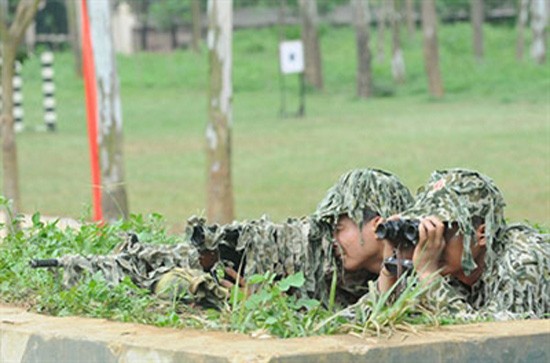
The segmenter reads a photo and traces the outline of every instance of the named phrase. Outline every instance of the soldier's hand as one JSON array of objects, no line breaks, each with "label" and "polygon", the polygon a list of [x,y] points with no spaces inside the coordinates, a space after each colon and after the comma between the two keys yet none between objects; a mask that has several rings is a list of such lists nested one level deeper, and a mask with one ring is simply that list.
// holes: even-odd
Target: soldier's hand
[{"label": "soldier's hand", "polygon": [[430,216],[421,220],[419,226],[419,238],[418,243],[414,250],[413,257],[413,264],[419,276],[420,280],[424,280],[434,275],[439,270],[441,258],[445,247],[444,233],[445,227],[442,221],[438,218],[434,216]]},{"label": "soldier's hand", "polygon": [[245,294],[249,295],[250,291],[246,291],[246,285],[247,287],[246,281],[243,277],[239,275],[237,271],[230,267],[226,267],[225,270],[226,276],[228,276],[235,281],[235,283],[227,279],[224,279],[220,281],[220,285],[229,289],[232,289],[235,285],[237,282],[239,287]]}]

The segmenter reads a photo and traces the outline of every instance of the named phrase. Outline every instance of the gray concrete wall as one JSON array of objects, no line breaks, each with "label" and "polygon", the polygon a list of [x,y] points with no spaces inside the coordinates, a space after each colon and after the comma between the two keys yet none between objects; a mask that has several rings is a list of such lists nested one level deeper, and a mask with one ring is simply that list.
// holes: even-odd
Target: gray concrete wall
[{"label": "gray concrete wall", "polygon": [[417,333],[397,334],[389,338],[359,338],[348,335],[289,339],[256,339],[240,334],[186,330],[165,329],[135,324],[129,324],[76,317],[52,317],[29,313],[19,308],[0,305],[0,363],[84,362],[88,363],[133,362],[199,362],[203,363],[226,362],[236,363],[241,362],[297,362],[301,363],[336,362],[536,362],[546,363],[550,361],[550,320],[487,323],[429,329]]}]

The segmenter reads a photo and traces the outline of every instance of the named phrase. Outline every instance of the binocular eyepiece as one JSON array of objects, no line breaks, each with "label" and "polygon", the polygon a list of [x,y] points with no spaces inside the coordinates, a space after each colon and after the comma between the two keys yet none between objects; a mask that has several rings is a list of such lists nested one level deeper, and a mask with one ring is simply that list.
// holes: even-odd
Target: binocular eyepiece
[{"label": "binocular eyepiece", "polygon": [[419,220],[413,220],[399,219],[387,221],[378,225],[375,232],[378,239],[385,239],[391,242],[394,247],[404,245],[415,246],[418,241],[418,234]]}]

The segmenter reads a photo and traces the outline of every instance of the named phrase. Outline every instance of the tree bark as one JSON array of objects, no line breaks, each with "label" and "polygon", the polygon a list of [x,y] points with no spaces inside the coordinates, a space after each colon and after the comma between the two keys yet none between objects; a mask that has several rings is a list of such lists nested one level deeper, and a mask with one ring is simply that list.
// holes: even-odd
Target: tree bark
[{"label": "tree bark", "polygon": [[388,0],[391,13],[392,39],[392,73],[395,83],[401,84],[405,82],[405,63],[401,46],[400,33],[400,17],[398,9],[396,5],[396,0]]},{"label": "tree bark", "polygon": [[302,25],[302,41],[304,46],[305,66],[305,78],[307,83],[319,90],[323,89],[322,63],[321,58],[320,44],[318,36],[318,23],[317,0],[299,0]]},{"label": "tree bark", "polygon": [[524,56],[525,42],[525,28],[527,27],[529,8],[529,0],[520,0],[517,27],[518,36],[516,46],[516,57],[518,60],[522,60]]},{"label": "tree bark", "polygon": [[121,104],[113,41],[112,37],[111,8],[109,0],[88,0],[87,5],[91,28],[91,36],[93,48],[97,89],[98,129],[99,161],[101,173],[102,207],[103,216],[106,221],[113,221],[128,217],[128,204],[124,176],[122,120]]},{"label": "tree bark", "polygon": [[533,34],[533,38],[531,50],[531,54],[537,64],[543,64],[546,60],[546,28],[548,19],[547,8],[545,0],[532,0],[531,7],[531,23]]},{"label": "tree bark", "polygon": [[191,7],[192,5],[192,48],[196,53],[200,52],[200,44],[202,36],[202,26],[201,17],[200,0],[192,0]]},{"label": "tree bark", "polygon": [[232,12],[233,0],[208,0],[208,39],[210,78],[209,101],[209,117],[206,129],[208,174],[207,187],[207,219],[213,223],[230,223],[234,218],[234,205],[231,172],[231,129],[232,107]]},{"label": "tree bark", "polygon": [[422,0],[422,24],[424,43],[424,49],[425,67],[428,79],[429,91],[432,97],[439,98],[443,97],[444,93],[442,80],[439,65],[438,43],[437,36],[437,20],[434,0]]},{"label": "tree bark", "polygon": [[479,62],[483,59],[484,55],[483,35],[484,7],[483,0],[471,0],[471,21],[473,32],[473,49],[475,57]]},{"label": "tree bark", "polygon": [[353,12],[354,17],[353,18],[356,34],[357,58],[357,96],[366,99],[372,97],[372,80],[371,55],[369,43],[368,15],[368,0],[352,0]]},{"label": "tree bark", "polygon": [[415,16],[414,4],[414,0],[406,0],[406,18],[407,28],[409,35],[410,38],[413,39],[416,31]]},{"label": "tree bark", "polygon": [[13,214],[6,213],[7,223],[12,224],[11,216],[15,215],[21,211],[21,203],[20,196],[16,141],[15,137],[13,113],[13,80],[16,51],[23,38],[25,31],[36,14],[39,0],[21,0],[18,4],[15,16],[10,26],[8,23],[7,2],[2,4],[5,6],[0,7],[0,37],[2,49],[1,53],[3,58],[3,63],[1,68],[2,78],[1,82],[2,86],[2,91],[3,105],[0,117],[0,129],[2,141],[2,149],[3,191],[5,198],[11,201]]},{"label": "tree bark", "polygon": [[80,5],[80,1],[72,0],[65,0],[68,24],[71,49],[73,53],[75,74],[80,78],[82,78],[82,52],[80,40],[79,23],[78,19],[79,19],[80,12],[78,9]]}]

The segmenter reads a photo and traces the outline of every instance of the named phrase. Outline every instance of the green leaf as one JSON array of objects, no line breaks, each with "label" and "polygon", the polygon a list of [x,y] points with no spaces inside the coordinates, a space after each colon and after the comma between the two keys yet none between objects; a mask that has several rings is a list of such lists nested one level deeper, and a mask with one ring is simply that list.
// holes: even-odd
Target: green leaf
[{"label": "green leaf", "polygon": [[263,275],[255,274],[247,278],[247,282],[250,286],[251,285],[262,283],[266,281],[267,280],[265,276]]},{"label": "green leaf", "polygon": [[40,216],[41,218],[41,216],[39,212],[37,212],[32,215],[32,222],[34,227],[38,227],[41,226]]},{"label": "green leaf", "polygon": [[320,302],[318,301],[319,300],[302,298],[297,301],[297,305],[300,307],[304,307],[310,310],[319,306],[320,306]]},{"label": "green leaf", "polygon": [[273,325],[277,323],[278,321],[278,319],[272,316],[268,317],[265,321],[265,324],[268,325]]},{"label": "green leaf", "polygon": [[281,291],[285,292],[289,290],[291,288],[289,287],[294,287],[298,288],[302,286],[305,282],[305,279],[302,271],[298,273],[294,274],[287,277],[278,282],[278,285]]}]

